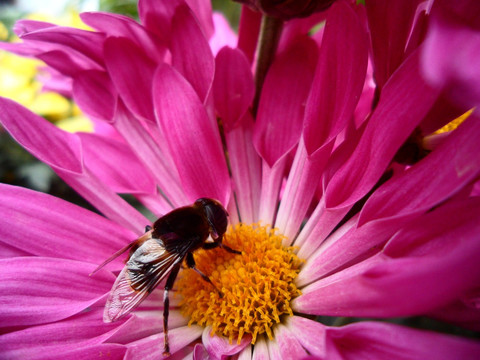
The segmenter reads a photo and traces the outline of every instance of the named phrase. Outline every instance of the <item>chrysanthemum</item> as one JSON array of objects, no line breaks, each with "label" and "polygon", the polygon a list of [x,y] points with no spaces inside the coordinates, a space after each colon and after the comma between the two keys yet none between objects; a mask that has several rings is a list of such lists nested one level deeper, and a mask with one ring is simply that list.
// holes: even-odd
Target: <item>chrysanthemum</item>
[{"label": "chrysanthemum", "polygon": [[[367,1],[365,7],[338,0],[327,12],[285,23],[278,48],[264,80],[257,79],[257,93],[251,65],[263,61],[254,57],[260,15],[244,9],[237,46],[218,14],[212,18],[209,3],[198,1],[139,1],[140,24],[120,15],[86,12],[81,19],[96,31],[79,30],[22,20],[15,28],[24,43],[9,49],[41,59],[63,77],[79,107],[102,127],[94,133],[66,133],[12,101],[0,98],[0,118],[4,127],[18,142],[52,168],[103,215],[96,214],[48,195],[6,185],[0,185],[0,270],[0,348],[2,359],[86,358],[160,359],[163,351],[161,284],[132,314],[117,322],[102,323],[104,300],[123,264],[118,258],[93,276],[88,275],[106,258],[142,234],[149,220],[117,194],[131,193],[156,217],[203,196],[218,199],[229,211],[231,225],[223,241],[243,253],[239,256],[220,249],[195,252],[197,265],[223,293],[222,297],[193,270],[183,269],[176,284],[169,319],[170,350],[173,357],[261,359],[296,359],[310,356],[321,359],[414,358],[474,359],[480,351],[477,341],[375,321],[362,321],[343,326],[326,326],[314,318],[320,316],[363,318],[386,318],[427,315],[478,331],[478,290],[480,286],[480,201],[477,182],[480,176],[479,121],[475,112],[431,149],[423,147],[425,137],[467,110],[450,105],[451,112],[442,112],[446,94],[423,80],[421,57],[423,36],[428,16],[420,1],[392,2]],[[312,26],[326,18],[325,28],[311,33]]]}]

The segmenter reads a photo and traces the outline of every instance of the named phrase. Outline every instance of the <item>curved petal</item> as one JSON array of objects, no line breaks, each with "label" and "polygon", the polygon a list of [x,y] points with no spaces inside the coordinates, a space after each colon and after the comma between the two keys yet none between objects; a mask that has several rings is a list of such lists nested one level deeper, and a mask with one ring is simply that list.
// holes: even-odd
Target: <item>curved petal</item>
[{"label": "curved petal", "polygon": [[245,56],[240,50],[223,47],[216,56],[215,61],[215,76],[213,84],[213,91],[215,107],[219,117],[221,118],[226,132],[231,131],[239,122],[252,103],[255,90],[253,78],[249,63]]},{"label": "curved petal", "polygon": [[399,148],[421,121],[434,102],[439,92],[431,88],[419,76],[418,50],[410,56],[395,73],[383,90],[381,99],[366,127],[356,149],[350,158],[333,176],[328,185],[325,193],[326,199],[327,208],[352,205],[361,198],[373,187],[385,170]]},{"label": "curved petal", "polygon": [[215,335],[211,335],[212,328],[209,326],[204,329],[202,336],[202,341],[208,353],[210,359],[222,359],[226,356],[231,356],[236,354],[242,351],[251,341],[251,337],[247,336],[243,337],[240,344],[237,344],[236,340],[230,343],[228,339],[226,338]]},{"label": "curved petal", "polygon": [[98,301],[109,290],[114,279],[113,275],[105,271],[98,272],[93,278],[88,275],[94,270],[95,265],[71,260],[37,257],[25,257],[0,260],[0,265],[2,276],[0,280],[0,302],[2,306],[0,310],[0,327],[13,327],[47,323],[60,320],[76,314]]},{"label": "curved petal", "polygon": [[[153,335],[138,341],[127,344],[128,349],[124,360],[155,360],[163,358],[162,354],[163,350],[164,334],[160,332],[159,334]],[[204,328],[194,325],[192,326],[187,326],[175,329],[168,332],[170,349],[171,354],[174,354],[178,351],[184,348],[189,344],[201,337]]]},{"label": "curved petal", "polygon": [[147,219],[125,201],[116,194],[89,171],[83,164],[82,146],[78,135],[66,132],[60,129],[46,120],[8,99],[0,98],[0,119],[5,129],[10,133],[12,137],[35,156],[53,168],[59,175],[66,182],[95,207],[111,219],[136,231],[144,228],[145,224],[149,223]]},{"label": "curved petal", "polygon": [[306,149],[310,156],[322,147],[326,145],[343,130],[351,119],[361,94],[365,80],[368,58],[368,46],[367,35],[357,15],[346,3],[336,2],[329,11],[321,46],[315,76],[305,110],[305,117],[304,134]]},{"label": "curved petal", "polygon": [[317,57],[316,44],[309,37],[301,37],[286,51],[278,56],[268,71],[262,90],[254,131],[254,144],[257,151],[267,163],[270,168],[296,146],[299,140],[302,129],[305,104],[312,80]]},{"label": "curved petal", "polygon": [[[392,324],[377,322],[361,322],[337,328],[328,328],[328,337],[332,342],[334,354],[341,353],[341,359],[353,360],[372,359],[386,359],[399,360],[432,358],[441,360],[460,359],[476,359],[480,350],[480,343],[475,341],[431,332],[412,329]],[[331,359],[330,350],[324,359]]]},{"label": "curved petal", "polygon": [[[135,234],[122,228],[117,224],[95,213],[52,196],[24,188],[0,184],[0,201],[3,214],[0,218],[0,242],[7,244],[30,255],[64,258],[89,262],[99,264],[118,249],[137,238]],[[123,265],[119,259],[113,262],[119,270]]]},{"label": "curved petal", "polygon": [[192,202],[201,197],[209,197],[214,198],[227,205],[230,195],[230,181],[217,125],[208,116],[195,91],[185,79],[174,69],[167,65],[161,65],[155,73],[153,91],[156,115],[160,127],[167,141],[171,156],[173,157],[181,179],[185,192]]},{"label": "curved petal", "polygon": [[53,323],[42,325],[34,326],[0,335],[0,344],[2,357],[12,359],[35,359],[39,358],[44,359],[46,353],[58,355],[58,354],[69,353],[74,349],[82,356],[87,352],[86,348],[101,344],[108,338],[110,332],[122,327],[126,323],[103,323],[102,318],[103,309],[96,308],[95,309],[75,315],[67,319]]},{"label": "curved petal", "polygon": [[[84,113],[94,118],[109,121],[113,119],[117,102],[117,93],[112,82],[106,72],[102,71],[89,70],[78,72],[73,79],[73,96],[77,105],[79,106]],[[102,101],[98,101],[98,99],[102,99]]]},{"label": "curved petal", "polygon": [[375,0],[367,2],[366,7],[371,39],[374,64],[374,72],[377,85],[381,90],[389,78],[401,64],[404,59],[407,41],[411,33],[412,26],[416,9],[421,0],[399,0],[386,2]]},{"label": "curved petal", "polygon": [[152,177],[148,171],[139,161],[130,148],[123,143],[109,138],[88,133],[79,133],[83,148],[84,163],[98,178],[110,188],[117,193],[144,194],[157,194],[156,189],[156,185]]},{"label": "curved petal", "polygon": [[207,40],[196,21],[190,9],[185,5],[180,5],[176,10],[172,22],[172,36],[170,45],[170,49],[172,54],[172,65],[188,80],[202,102],[205,102],[213,81],[215,66],[214,59]]},{"label": "curved petal", "polygon": [[[279,324],[275,327],[275,341],[278,345],[279,353],[280,357],[287,358],[295,359],[299,359],[304,357],[308,355],[307,351],[303,347],[298,339],[290,327]],[[318,333],[317,338],[318,340]]]},{"label": "curved petal", "polygon": [[151,98],[152,79],[157,64],[145,54],[143,50],[130,40],[126,38],[121,38],[111,37],[106,40],[104,44],[104,53],[106,65],[111,79],[115,86],[120,96],[128,107],[134,114],[138,115],[147,120],[154,121],[152,96]]},{"label": "curved petal", "polygon": [[309,354],[322,358],[324,358],[327,350],[326,339],[327,327],[319,322],[310,320],[304,317],[294,315],[293,317],[288,318],[286,327],[288,327],[289,331],[295,335],[298,341]]},{"label": "curved petal", "polygon": [[472,0],[463,0],[456,2],[454,7],[449,1],[435,1],[431,14],[431,20],[422,55],[422,69],[426,79],[435,86],[441,87],[453,101],[467,109],[480,104],[480,88],[479,84],[480,72],[476,62],[480,55],[480,30],[478,23],[479,2]]},{"label": "curved petal", "polygon": [[387,244],[382,253],[339,272],[321,279],[302,289],[302,294],[292,302],[297,311],[324,315],[392,317],[418,315],[449,304],[467,291],[475,288],[480,283],[480,269],[477,265],[477,260],[480,255],[480,242],[478,236],[480,225],[477,218],[480,211],[480,198],[472,198],[446,204],[421,217],[398,232]]},{"label": "curved petal", "polygon": [[107,36],[122,37],[128,38],[134,42],[148,54],[153,59],[160,61],[164,58],[166,48],[156,36],[151,33],[145,28],[129,17],[118,14],[114,14],[98,12],[85,12],[80,14],[82,21],[86,24],[100,32],[104,32]]}]

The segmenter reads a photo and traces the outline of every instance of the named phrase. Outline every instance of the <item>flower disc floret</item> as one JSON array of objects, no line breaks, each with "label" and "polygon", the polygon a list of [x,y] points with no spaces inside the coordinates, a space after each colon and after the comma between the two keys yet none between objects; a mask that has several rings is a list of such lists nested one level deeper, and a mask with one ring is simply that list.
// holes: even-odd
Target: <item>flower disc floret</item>
[{"label": "flower disc floret", "polygon": [[231,343],[236,337],[238,344],[246,333],[252,336],[251,342],[255,343],[258,335],[265,334],[273,340],[273,325],[280,323],[285,316],[293,314],[290,304],[291,300],[301,294],[294,282],[302,262],[294,252],[294,247],[283,247],[282,242],[284,236],[277,234],[275,230],[267,226],[238,224],[228,230],[224,237],[224,243],[234,249],[243,251],[241,255],[233,254],[221,249],[195,251],[195,260],[198,268],[208,276],[216,287],[221,290],[222,296],[211,285],[201,279],[193,269],[184,270],[177,284],[178,292],[182,298],[180,303],[182,314],[190,319],[189,324],[195,323],[204,326],[212,326],[212,333],[228,337]]}]

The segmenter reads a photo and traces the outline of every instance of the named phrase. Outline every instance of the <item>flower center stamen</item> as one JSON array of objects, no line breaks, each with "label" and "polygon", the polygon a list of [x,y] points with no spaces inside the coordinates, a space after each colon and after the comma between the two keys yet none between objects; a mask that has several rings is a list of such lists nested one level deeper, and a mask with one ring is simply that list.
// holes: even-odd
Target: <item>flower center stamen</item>
[{"label": "flower center stamen", "polygon": [[244,334],[250,334],[254,345],[258,335],[266,333],[269,339],[273,339],[272,327],[281,322],[284,316],[293,314],[290,304],[291,300],[301,294],[294,283],[302,261],[294,254],[294,248],[282,246],[283,236],[266,226],[239,224],[228,230],[224,237],[224,243],[233,249],[242,251],[241,255],[232,254],[220,248],[211,250],[199,250],[194,253],[197,268],[206,274],[222,293],[222,298],[209,283],[201,280],[196,272],[190,268],[183,271],[177,283],[178,292],[182,298],[180,304],[182,314],[190,319],[189,325],[195,323],[202,326],[212,326],[212,333],[227,337],[231,343],[236,338],[239,344]]}]

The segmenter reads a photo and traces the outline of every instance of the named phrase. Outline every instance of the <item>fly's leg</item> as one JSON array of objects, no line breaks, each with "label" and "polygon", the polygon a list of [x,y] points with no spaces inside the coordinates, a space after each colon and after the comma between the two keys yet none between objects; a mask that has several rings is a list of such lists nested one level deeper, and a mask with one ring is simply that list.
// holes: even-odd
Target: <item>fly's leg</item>
[{"label": "fly's leg", "polygon": [[145,227],[145,233],[146,233],[151,230],[152,230],[152,226],[148,225],[146,226]]},{"label": "fly's leg", "polygon": [[197,268],[194,260],[193,253],[188,253],[186,257],[186,262],[188,267],[193,269],[194,270],[206,281],[212,285],[219,294],[220,297],[223,297],[223,295],[216,287],[212,282],[207,275],[206,275],[201,271]]},{"label": "fly's leg", "polygon": [[170,289],[171,290],[180,268],[180,264],[173,268],[171,272],[168,277],[166,284],[164,288],[164,300],[163,298],[164,304],[163,318],[164,338],[164,346],[163,357],[170,356],[170,351],[168,339],[168,327],[169,305],[169,299],[168,294]]},{"label": "fly's leg", "polygon": [[213,249],[219,247],[220,247],[231,253],[238,254],[242,254],[242,252],[237,250],[235,250],[224,244],[220,241],[216,241],[218,242],[214,242],[204,243],[202,247],[202,248],[206,250]]}]

